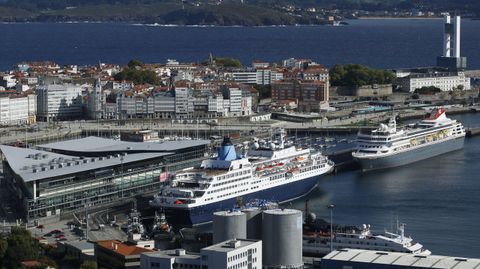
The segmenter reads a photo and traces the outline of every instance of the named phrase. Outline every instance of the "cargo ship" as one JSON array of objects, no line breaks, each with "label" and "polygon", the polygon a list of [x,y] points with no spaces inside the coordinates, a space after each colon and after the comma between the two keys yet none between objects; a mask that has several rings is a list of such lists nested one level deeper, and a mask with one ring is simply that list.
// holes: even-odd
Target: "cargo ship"
[{"label": "cargo ship", "polygon": [[408,124],[404,129],[398,129],[394,116],[389,120],[388,124],[380,124],[380,127],[368,133],[358,132],[356,148],[352,154],[355,160],[359,162],[363,171],[381,169],[401,166],[464,148],[465,129],[462,124],[456,120],[451,119],[446,116],[444,108],[438,108],[433,110],[428,118],[412,124]]}]

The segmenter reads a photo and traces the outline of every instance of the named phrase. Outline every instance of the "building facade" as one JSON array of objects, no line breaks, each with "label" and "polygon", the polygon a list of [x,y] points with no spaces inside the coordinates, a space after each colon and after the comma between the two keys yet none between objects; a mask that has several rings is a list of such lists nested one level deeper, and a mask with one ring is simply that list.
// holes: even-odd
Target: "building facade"
[{"label": "building facade", "polygon": [[0,147],[3,157],[4,177],[8,180],[5,185],[15,194],[15,198],[22,209],[22,213],[28,221],[51,216],[74,212],[89,207],[99,207],[118,202],[136,195],[153,192],[161,186],[160,175],[196,165],[205,155],[210,141],[199,140],[185,141],[168,141],[158,144],[119,141],[94,137],[84,138],[37,146],[37,149],[20,148],[2,145]]},{"label": "building facade", "polygon": [[79,86],[68,84],[50,84],[46,85],[39,85],[36,90],[37,96],[37,117],[39,120],[46,121],[57,119],[68,119],[79,118],[83,116],[83,108],[82,93],[83,89]]},{"label": "building facade", "polygon": [[32,94],[28,94],[28,95],[0,97],[0,125],[26,124],[30,124],[35,123],[36,119],[37,110],[36,109],[36,95]]},{"label": "building facade", "polygon": [[329,97],[328,87],[326,82],[317,80],[308,80],[310,81],[295,79],[285,80],[277,81],[272,84],[272,102],[281,103],[290,100],[296,100],[298,104],[298,110],[304,112],[319,112],[324,106],[328,105]]},{"label": "building facade", "polygon": [[401,87],[402,91],[413,92],[417,89],[424,87],[434,87],[438,88],[442,91],[449,91],[460,88],[464,90],[471,90],[470,78],[466,77],[464,72],[429,72],[427,73],[413,73],[407,76],[402,77],[397,79],[397,84]]},{"label": "building facade", "polygon": [[199,254],[188,254],[182,249],[142,253],[141,258],[141,269],[168,269],[181,268],[204,269],[262,269],[262,241],[258,240],[240,239],[236,239],[223,242],[201,249]]}]

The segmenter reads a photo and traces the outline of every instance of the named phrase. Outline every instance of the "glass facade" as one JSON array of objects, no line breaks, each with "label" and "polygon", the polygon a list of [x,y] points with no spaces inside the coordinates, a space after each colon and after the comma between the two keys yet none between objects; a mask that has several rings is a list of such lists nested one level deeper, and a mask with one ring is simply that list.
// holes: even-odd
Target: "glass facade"
[{"label": "glass facade", "polygon": [[144,160],[133,163],[122,164],[111,167],[106,167],[92,171],[87,171],[56,178],[43,179],[36,182],[28,182],[23,186],[25,210],[29,220],[83,210],[86,204],[90,208],[122,201],[129,198],[156,192],[162,183],[159,178],[162,172],[172,173],[179,170],[198,165],[204,157],[207,147],[199,146],[177,153],[149,160]]}]

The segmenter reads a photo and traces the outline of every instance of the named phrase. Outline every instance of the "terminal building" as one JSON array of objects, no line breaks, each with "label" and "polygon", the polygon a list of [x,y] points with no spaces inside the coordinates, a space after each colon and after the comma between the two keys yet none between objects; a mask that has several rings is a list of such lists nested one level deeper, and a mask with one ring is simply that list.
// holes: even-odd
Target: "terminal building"
[{"label": "terminal building", "polygon": [[74,212],[85,207],[98,207],[107,205],[139,195],[155,192],[172,172],[199,164],[207,153],[210,141],[206,140],[167,141],[161,143],[145,142],[127,142],[95,137],[87,137],[79,139],[40,145],[35,148],[21,148],[4,145],[0,145],[0,150],[2,154],[4,177],[9,188],[18,200],[19,209],[24,217],[29,221],[44,217]]}]

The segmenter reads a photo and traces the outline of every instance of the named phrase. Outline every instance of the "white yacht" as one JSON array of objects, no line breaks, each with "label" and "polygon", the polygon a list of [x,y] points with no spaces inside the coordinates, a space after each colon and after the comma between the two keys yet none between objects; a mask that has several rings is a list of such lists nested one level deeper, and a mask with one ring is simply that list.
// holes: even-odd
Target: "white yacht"
[{"label": "white yacht", "polygon": [[422,244],[414,241],[411,237],[405,236],[404,231],[405,225],[403,224],[397,225],[397,233],[394,233],[386,231],[382,233],[376,234],[371,231],[370,225],[365,225],[359,230],[354,229],[344,232],[334,232],[331,239],[327,228],[327,232],[320,232],[308,235],[304,234],[303,245],[303,251],[304,255],[315,256],[321,256],[326,254],[333,250],[346,248],[355,249],[361,249],[383,251],[408,253],[426,256],[431,254],[430,250],[425,249]]}]

